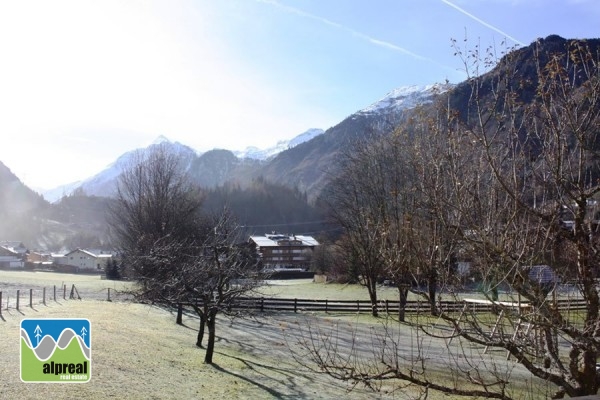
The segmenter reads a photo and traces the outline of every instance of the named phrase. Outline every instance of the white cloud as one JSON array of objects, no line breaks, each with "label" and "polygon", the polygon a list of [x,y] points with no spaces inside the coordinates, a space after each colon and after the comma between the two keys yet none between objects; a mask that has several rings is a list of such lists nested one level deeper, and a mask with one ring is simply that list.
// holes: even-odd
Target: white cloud
[{"label": "white cloud", "polygon": [[479,18],[453,3],[447,0],[439,0],[443,3],[453,8],[468,17],[474,20],[484,26],[502,35],[517,44],[523,46],[526,44],[515,38],[496,27]]},{"label": "white cloud", "polygon": [[269,4],[279,8],[287,12],[295,14],[302,17],[312,19],[335,28],[345,31],[374,45],[396,51],[419,60],[427,60],[427,58],[398,45],[382,40],[376,38],[351,28],[322,17],[314,15],[294,7],[284,5],[274,0],[256,0],[259,2]]}]

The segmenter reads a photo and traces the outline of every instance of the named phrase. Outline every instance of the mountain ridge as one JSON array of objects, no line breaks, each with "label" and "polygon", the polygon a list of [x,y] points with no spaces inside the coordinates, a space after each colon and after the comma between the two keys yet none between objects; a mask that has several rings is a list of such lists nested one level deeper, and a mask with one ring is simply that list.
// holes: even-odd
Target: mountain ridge
[{"label": "mountain ridge", "polygon": [[[255,161],[265,161],[283,151],[322,134],[323,130],[316,128],[312,128],[288,140],[281,140],[274,146],[265,149],[249,148],[243,151],[235,151],[217,148],[201,153],[179,142],[169,140],[165,135],[159,135],[150,145],[132,150],[123,154],[105,168],[94,175],[81,181],[77,181],[46,190],[41,193],[46,200],[53,203],[65,196],[71,195],[77,191],[93,196],[112,196],[116,190],[116,182],[119,176],[132,161],[136,154],[142,154],[157,146],[165,146],[172,152],[183,158],[185,171],[189,171],[193,165],[207,165],[197,159],[206,158],[215,159],[215,154],[220,154],[227,158],[230,154],[240,160],[233,163],[231,159],[221,162],[231,169],[233,164],[238,164],[247,166]],[[192,173],[197,183],[202,184],[209,182],[207,186],[212,187],[220,183],[224,183],[224,179],[231,176],[227,174],[222,174],[223,179],[213,179]],[[212,175],[218,173],[213,171]],[[243,160],[250,159],[250,162]]]},{"label": "mountain ridge", "polygon": [[[147,147],[129,151],[120,156],[117,160],[95,175],[82,181],[70,183],[43,192],[44,197],[50,202],[54,202],[77,191],[94,196],[111,196],[115,193],[117,178],[131,159],[133,153],[146,151],[156,145],[166,145],[176,154],[184,158],[185,169],[189,172],[195,182],[204,187],[210,188],[230,182],[235,182],[243,185],[260,176],[273,179],[278,183],[286,183],[286,179],[295,177],[281,171],[275,171],[280,167],[270,168],[270,163],[281,164],[281,160],[276,161],[280,155],[298,148],[303,149],[304,144],[339,131],[336,127],[357,124],[357,127],[349,130],[369,129],[375,131],[382,130],[382,124],[375,121],[382,117],[390,121],[383,124],[389,128],[397,122],[397,115],[420,104],[428,103],[436,92],[447,86],[440,84],[433,84],[425,86],[404,86],[390,91],[382,98],[351,115],[327,131],[317,128],[312,128],[288,140],[280,140],[273,146],[263,149],[249,147],[242,151],[234,151],[223,149],[215,149],[202,153],[197,153],[191,148],[178,142],[172,142],[162,134]],[[311,192],[320,188],[321,178],[313,174],[300,173],[291,182],[291,186]],[[317,161],[313,155],[312,160],[317,165],[330,162],[326,158]],[[363,120],[373,120],[374,122],[363,124]],[[289,172],[294,173],[297,169],[292,168]],[[331,144],[331,140],[324,141]]]},{"label": "mountain ridge", "polygon": [[[251,214],[255,226],[263,226],[261,219],[266,220],[275,227],[281,225],[280,220],[301,214],[290,208],[289,196],[277,196],[284,186],[298,199],[309,202],[311,207],[318,208],[320,194],[336,171],[338,160],[358,143],[375,139],[379,136],[389,134],[396,129],[411,129],[403,122],[410,121],[414,112],[426,114],[435,111],[435,97],[444,92],[444,104],[450,106],[462,118],[468,117],[472,82],[465,81],[455,85],[444,86],[434,85],[393,90],[381,99],[345,118],[337,124],[307,140],[292,145],[268,159],[239,158],[230,150],[213,150],[199,154],[192,149],[187,150],[190,176],[196,184],[224,194],[211,204],[216,208],[231,200],[226,196],[232,194],[246,219]],[[0,222],[0,237],[34,243],[46,248],[86,246],[90,243],[97,247],[107,242],[108,233],[104,217],[112,199],[105,197],[110,191],[109,185],[95,192],[87,193],[85,189],[62,197],[57,204],[50,204],[25,186],[0,162],[0,207],[0,215],[5,216]],[[493,83],[497,81],[500,74],[507,70],[516,71],[513,81],[525,84],[521,97],[524,102],[535,94],[538,69],[534,58],[536,54],[565,52],[572,41],[552,35],[527,46],[513,51],[504,56],[495,67],[480,77],[479,94],[484,102],[493,96]],[[589,39],[579,42],[590,46],[593,52],[600,54],[600,39]],[[254,186],[263,195],[248,200],[244,189]],[[164,137],[159,138],[161,144],[180,149],[188,146],[174,144]],[[93,181],[100,186],[109,182],[114,185],[118,174],[112,174],[109,179]],[[264,214],[257,213],[257,204],[268,204]],[[513,69],[502,67],[501,62],[515,62]],[[22,202],[20,197],[28,198],[28,202]],[[304,205],[298,200],[297,209]],[[280,207],[274,216],[275,206]],[[88,197],[82,194],[98,194]],[[112,165],[118,165],[119,158]],[[29,204],[24,211],[23,204]]]}]

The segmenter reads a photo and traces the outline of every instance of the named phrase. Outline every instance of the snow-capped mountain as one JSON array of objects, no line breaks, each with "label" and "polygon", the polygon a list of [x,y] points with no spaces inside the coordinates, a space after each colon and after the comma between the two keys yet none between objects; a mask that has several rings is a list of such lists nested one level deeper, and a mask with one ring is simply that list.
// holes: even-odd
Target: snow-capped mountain
[{"label": "snow-capped mountain", "polygon": [[55,188],[47,190],[38,190],[43,196],[46,200],[52,203],[55,202],[63,197],[71,194],[79,187],[80,187],[83,182],[81,181],[77,181],[62,185]]},{"label": "snow-capped mountain", "polygon": [[278,141],[276,145],[266,149],[260,149],[257,147],[248,147],[242,151],[235,151],[234,154],[239,158],[248,158],[258,160],[266,160],[288,149],[296,146],[324,133],[322,129],[313,128],[289,140],[284,140]]},{"label": "snow-capped mountain", "polygon": [[[367,107],[353,114],[326,132],[321,129],[310,129],[289,140],[281,140],[271,147],[264,149],[249,147],[242,151],[209,152],[205,153],[206,157],[200,156],[191,148],[182,144],[170,141],[165,136],[160,136],[146,148],[132,151],[124,154],[98,174],[83,181],[69,184],[44,192],[44,196],[48,201],[55,202],[63,196],[72,194],[75,190],[82,190],[86,195],[111,196],[115,191],[118,177],[139,153],[158,145],[165,146],[178,155],[187,170],[193,169],[192,174],[199,182],[207,184],[203,178],[212,177],[209,187],[224,183],[215,177],[218,173],[214,169],[228,165],[229,174],[222,170],[220,175],[228,176],[235,171],[240,172],[235,167],[250,169],[246,163],[243,167],[238,166],[236,160],[243,161],[267,162],[264,173],[275,181],[288,180],[295,185],[303,188],[308,184],[294,181],[301,175],[296,171],[294,176],[288,176],[285,168],[279,166],[288,150],[294,150],[300,144],[322,137],[337,137],[335,141],[346,142],[350,136],[362,134],[369,131],[386,131],[398,122],[397,118],[405,111],[420,105],[430,103],[436,95],[451,89],[451,84],[434,84],[434,85],[401,87],[390,92],[384,97]],[[314,167],[321,162],[330,163],[326,157],[315,160],[313,155],[313,160],[305,165]],[[282,159],[274,163],[275,172],[269,172],[269,163],[283,154]],[[317,182],[316,177],[311,177],[307,182]],[[207,162],[211,163],[212,170],[208,170]],[[320,166],[324,171],[327,166]],[[226,157],[229,152],[232,157]],[[326,147],[331,151],[332,147]]]},{"label": "snow-capped mountain", "polygon": [[173,142],[161,135],[156,139],[147,147],[134,150],[125,153],[99,173],[83,181],[76,182],[61,186],[44,192],[43,194],[45,199],[50,202],[55,202],[65,195],[69,195],[73,193],[77,190],[82,190],[86,195],[101,196],[108,197],[114,194],[116,189],[117,180],[120,174],[135,162],[136,159],[145,157],[153,149],[158,146],[162,146],[170,152],[176,155],[181,162],[185,170],[189,170],[197,155],[193,149],[178,142]]},{"label": "snow-capped mountain", "polygon": [[394,112],[411,109],[419,105],[430,103],[434,96],[446,92],[454,86],[450,84],[440,84],[435,84],[422,86],[416,85],[401,87],[393,90],[381,99],[361,110],[356,114],[363,114],[367,115]]},{"label": "snow-capped mountain", "polygon": [[407,115],[420,105],[426,106],[435,100],[436,95],[451,90],[451,85],[437,85],[401,87],[390,92],[384,97],[369,106],[350,115],[340,122],[330,128],[322,135],[318,136],[301,146],[297,146],[279,154],[267,163],[260,172],[263,177],[273,182],[290,186],[306,192],[310,199],[316,199],[327,184],[330,177],[336,173],[337,163],[339,155],[352,150],[354,143],[391,133],[406,119]]}]

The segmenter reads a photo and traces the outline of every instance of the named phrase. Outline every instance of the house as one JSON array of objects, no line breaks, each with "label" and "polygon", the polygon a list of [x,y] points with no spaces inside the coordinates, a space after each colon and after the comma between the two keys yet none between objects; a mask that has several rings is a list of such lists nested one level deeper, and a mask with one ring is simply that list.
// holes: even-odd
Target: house
[{"label": "house", "polygon": [[24,268],[23,255],[16,251],[12,248],[5,247],[0,245],[0,268]]},{"label": "house", "polygon": [[27,249],[23,243],[19,241],[0,241],[0,247],[3,247],[11,250],[21,255],[24,255],[27,251]]},{"label": "house", "polygon": [[33,268],[50,268],[53,263],[53,259],[51,254],[46,252],[35,251],[31,251],[26,254],[26,262]]},{"label": "house", "polygon": [[282,270],[308,270],[315,247],[320,244],[312,237],[301,235],[292,235],[274,233],[261,236],[250,236],[249,242],[255,245],[264,267],[267,270],[279,271]]},{"label": "house", "polygon": [[112,256],[110,252],[95,250],[76,249],[63,255],[53,255],[54,261],[58,266],[59,271],[60,270],[71,272],[103,272],[109,260],[111,260]]}]

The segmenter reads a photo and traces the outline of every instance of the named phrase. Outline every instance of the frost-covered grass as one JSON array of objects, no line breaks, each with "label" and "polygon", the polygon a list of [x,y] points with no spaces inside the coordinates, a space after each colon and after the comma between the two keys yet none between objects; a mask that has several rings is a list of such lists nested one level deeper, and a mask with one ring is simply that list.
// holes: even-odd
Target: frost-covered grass
[{"label": "frost-covered grass", "polygon": [[[218,325],[218,340],[216,344],[215,365],[211,366],[203,364],[204,350],[195,346],[197,320],[190,317],[184,318],[184,326],[176,325],[173,314],[161,309],[141,304],[92,300],[67,300],[23,309],[22,313],[15,310],[3,311],[4,321],[0,320],[0,355],[0,392],[3,398],[22,398],[33,399],[66,398],[98,399],[113,398],[142,399],[190,399],[195,398],[212,399],[335,398],[346,396],[346,386],[323,375],[302,370],[287,354],[287,345],[276,322],[267,319],[257,324],[247,322],[241,325],[245,329],[238,329],[223,318]],[[19,326],[21,318],[90,318],[92,326],[92,377],[90,383],[72,384],[33,384],[20,382]],[[352,393],[352,398],[367,399],[372,395],[360,390]],[[262,338],[259,328],[266,329],[264,324],[270,324],[269,334]]]},{"label": "frost-covered grass", "polygon": [[82,299],[107,299],[108,288],[110,288],[113,295],[131,290],[134,286],[134,282],[120,281],[116,281],[101,279],[100,275],[76,274],[34,271],[0,270],[0,289],[3,293],[3,301],[5,305],[7,296],[14,297],[17,289],[21,289],[22,300],[26,297],[28,303],[29,289],[33,289],[35,298],[41,299],[43,288],[46,287],[46,296],[48,300],[53,297],[55,285],[57,292],[57,298],[63,298],[65,284],[67,287],[67,298],[74,284]]},{"label": "frost-covered grass", "polygon": [[[268,281],[266,285],[260,288],[260,293],[267,297],[296,298],[308,299],[347,300],[368,300],[369,296],[366,288],[357,284],[319,283],[315,283],[310,279],[301,279],[299,280],[286,280]],[[396,288],[392,287],[380,286],[378,289],[378,297],[383,300],[398,300],[398,292]]]},{"label": "frost-covered grass", "polygon": [[[32,309],[25,305],[19,312],[13,308],[2,310],[3,320],[0,320],[0,375],[0,397],[41,399],[56,398],[80,398],[93,399],[116,398],[141,399],[221,398],[260,399],[283,398],[306,399],[331,399],[410,398],[410,387],[393,394],[373,394],[358,387],[349,394],[347,384],[333,380],[324,374],[307,370],[297,363],[291,355],[290,348],[300,351],[297,342],[289,339],[289,332],[296,332],[307,320],[311,324],[330,325],[337,320],[344,324],[361,325],[366,331],[379,324],[370,316],[343,317],[294,314],[267,314],[256,320],[237,320],[232,323],[223,317],[218,321],[215,366],[203,365],[204,350],[195,346],[198,320],[191,315],[184,316],[184,326],[175,325],[175,315],[169,311],[141,304],[90,299],[84,296],[84,300],[68,300],[48,301],[46,305],[36,303]],[[92,382],[80,384],[25,384],[19,380],[19,325],[22,318],[90,318],[92,325]],[[130,283],[105,281],[93,276],[20,272],[16,273],[0,271],[0,284],[5,287],[52,286],[56,282],[75,283],[83,292],[105,290],[108,284],[132,285]],[[337,299],[340,293],[357,293],[354,288],[324,285]],[[303,283],[295,290],[288,281],[289,291],[315,287],[316,294],[327,295],[320,286]],[[449,398],[439,394],[430,393],[429,399]]]}]

